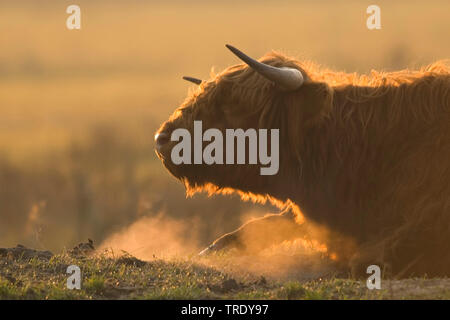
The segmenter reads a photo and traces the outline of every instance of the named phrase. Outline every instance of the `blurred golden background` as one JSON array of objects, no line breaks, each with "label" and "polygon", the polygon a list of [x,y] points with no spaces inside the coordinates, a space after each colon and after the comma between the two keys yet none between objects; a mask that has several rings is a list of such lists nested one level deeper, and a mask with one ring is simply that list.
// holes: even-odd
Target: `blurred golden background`
[{"label": "blurred golden background", "polygon": [[[247,217],[260,215],[269,208],[243,203],[237,198],[196,196],[185,200],[184,189],[163,167],[153,152],[153,133],[183,100],[188,89],[194,86],[180,79],[185,75],[207,79],[213,66],[217,71],[239,62],[223,45],[230,43],[256,58],[273,49],[316,62],[338,70],[365,73],[373,69],[389,70],[416,67],[450,57],[450,1],[440,1],[293,1],[180,1],[97,0],[93,1],[3,1],[0,7],[0,247],[14,246],[18,243],[35,247],[56,250],[71,246],[89,237],[98,242],[142,217],[158,216],[162,213],[174,220],[182,219],[196,226],[196,241],[203,246],[218,236],[235,228]],[[67,30],[66,25],[66,7],[75,3],[81,7],[81,30]],[[366,7],[375,3],[381,7],[381,30],[368,30],[366,26]],[[182,237],[194,237],[190,228],[179,228]]]}]

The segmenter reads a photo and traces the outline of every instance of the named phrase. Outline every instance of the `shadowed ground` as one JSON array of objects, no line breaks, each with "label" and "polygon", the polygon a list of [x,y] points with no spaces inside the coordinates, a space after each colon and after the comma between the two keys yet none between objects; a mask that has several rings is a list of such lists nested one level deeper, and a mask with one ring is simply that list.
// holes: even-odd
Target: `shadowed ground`
[{"label": "shadowed ground", "polygon": [[[450,299],[450,279],[430,279],[422,278],[402,280],[382,280],[382,290],[368,290],[364,281],[351,280],[330,275],[312,280],[301,280],[279,281],[267,278],[256,273],[225,272],[220,266],[220,257],[216,257],[216,267],[208,267],[204,262],[193,259],[182,259],[143,261],[126,254],[116,258],[110,254],[93,255],[93,248],[87,243],[61,254],[53,255],[48,252],[37,251],[23,247],[0,249],[0,299]],[[79,265],[82,272],[82,290],[70,290],[66,288],[67,276],[66,272],[68,265]]]}]

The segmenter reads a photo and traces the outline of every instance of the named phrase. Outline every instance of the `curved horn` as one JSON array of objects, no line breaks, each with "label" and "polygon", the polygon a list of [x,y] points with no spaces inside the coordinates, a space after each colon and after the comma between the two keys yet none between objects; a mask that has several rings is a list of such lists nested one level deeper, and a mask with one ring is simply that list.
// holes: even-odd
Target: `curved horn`
[{"label": "curved horn", "polygon": [[274,82],[283,88],[287,90],[292,91],[297,89],[302,86],[304,82],[304,78],[301,72],[294,68],[285,67],[279,68],[264,64],[260,62],[253,59],[234,47],[228,44],[225,46],[254,70],[266,78]]},{"label": "curved horn", "polygon": [[200,85],[202,82],[202,80],[196,78],[185,76],[183,76],[183,79],[187,81],[192,82],[198,85]]}]

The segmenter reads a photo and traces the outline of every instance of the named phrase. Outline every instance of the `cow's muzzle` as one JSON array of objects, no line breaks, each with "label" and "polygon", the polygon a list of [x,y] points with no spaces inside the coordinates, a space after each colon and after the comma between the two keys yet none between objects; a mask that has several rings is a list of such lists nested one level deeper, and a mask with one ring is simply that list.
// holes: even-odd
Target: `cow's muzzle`
[{"label": "cow's muzzle", "polygon": [[159,152],[163,146],[167,144],[170,140],[170,137],[168,133],[162,132],[160,132],[154,135],[156,136],[154,137],[156,145],[156,148]]}]

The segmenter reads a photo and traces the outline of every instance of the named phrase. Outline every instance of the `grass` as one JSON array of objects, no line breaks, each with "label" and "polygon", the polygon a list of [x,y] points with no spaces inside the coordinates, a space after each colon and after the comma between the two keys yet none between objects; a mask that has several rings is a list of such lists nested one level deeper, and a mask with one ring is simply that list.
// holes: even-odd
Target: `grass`
[{"label": "grass", "polygon": [[[166,261],[158,260],[144,262],[130,256],[126,259],[108,257],[104,255],[88,257],[75,257],[66,253],[53,256],[50,260],[37,258],[32,258],[33,262],[27,259],[4,256],[0,258],[0,299],[158,299],[281,299],[285,300],[362,299],[450,299],[450,279],[433,279],[383,280],[382,290],[367,290],[364,281],[331,277],[309,281],[284,281],[268,280],[263,283],[254,279],[226,273],[217,268],[212,268],[191,260]],[[66,270],[70,264],[78,265],[82,271],[82,283],[81,290],[70,290],[66,288],[67,275]],[[236,285],[226,285],[231,282]]]}]

